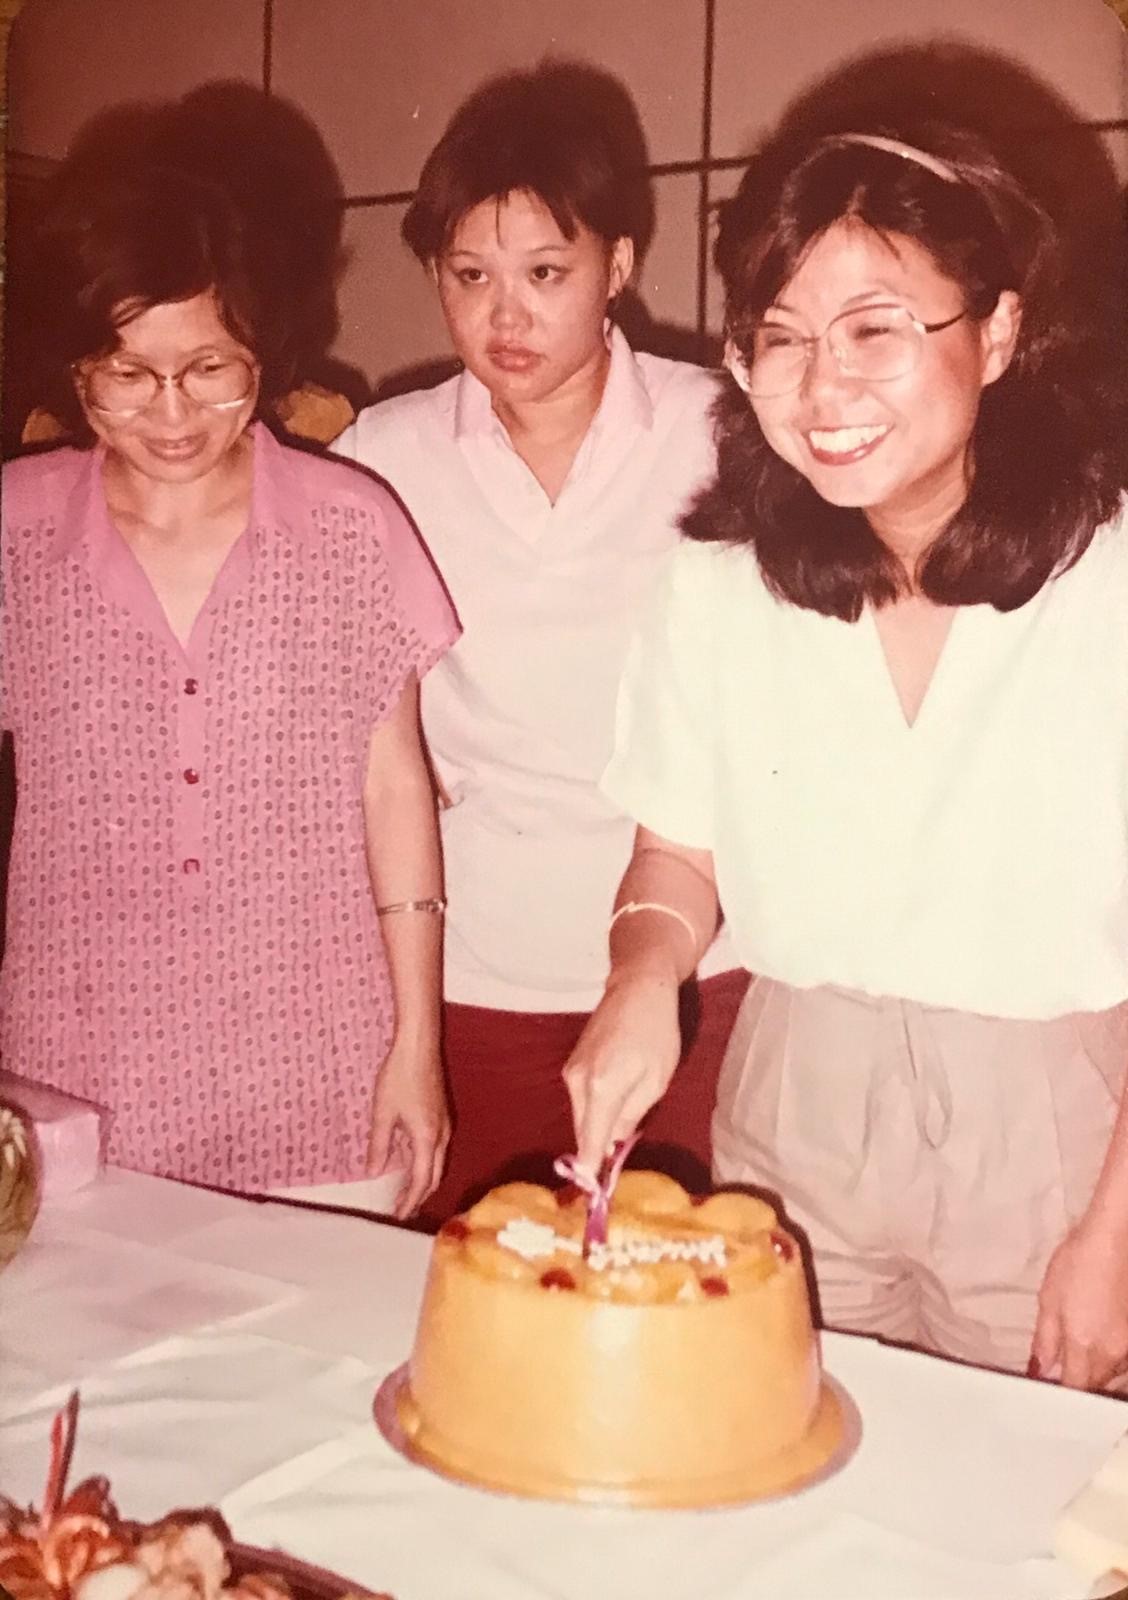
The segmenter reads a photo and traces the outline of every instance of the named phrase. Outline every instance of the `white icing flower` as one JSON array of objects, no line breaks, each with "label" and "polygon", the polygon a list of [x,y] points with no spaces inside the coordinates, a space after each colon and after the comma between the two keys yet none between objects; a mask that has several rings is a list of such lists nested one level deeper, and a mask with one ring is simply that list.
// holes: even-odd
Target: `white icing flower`
[{"label": "white icing flower", "polygon": [[553,1256],[558,1250],[579,1256],[582,1252],[582,1247],[578,1241],[557,1234],[549,1225],[535,1222],[531,1219],[522,1217],[509,1220],[498,1235],[498,1243],[520,1255],[524,1260],[533,1261]]}]

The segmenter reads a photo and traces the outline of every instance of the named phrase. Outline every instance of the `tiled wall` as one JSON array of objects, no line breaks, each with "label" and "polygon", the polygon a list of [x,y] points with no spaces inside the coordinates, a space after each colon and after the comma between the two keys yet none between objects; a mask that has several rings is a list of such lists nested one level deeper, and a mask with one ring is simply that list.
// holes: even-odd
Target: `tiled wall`
[{"label": "tiled wall", "polygon": [[[623,79],[636,101],[655,166],[737,155],[800,93],[862,53],[943,38],[948,48],[962,41],[1022,63],[1051,84],[1083,122],[1114,122],[1128,116],[1128,45],[1122,25],[1101,0],[870,0],[605,0],[190,0],[27,0],[11,36],[9,148],[31,156],[58,157],[86,117],[114,101],[175,95],[211,78],[241,79],[291,100],[316,124],[338,168],[349,204],[344,228],[349,260],[340,291],[341,325],[336,352],[373,386],[399,371],[447,353],[429,284],[398,241],[402,197],[454,106],[482,77],[507,66],[529,64],[547,53],[588,57]],[[703,351],[707,321],[716,324],[715,295],[699,304],[699,251],[701,206],[734,181],[724,172],[704,182],[693,172],[657,177],[657,236],[638,277],[638,291],[667,348]],[[1128,137],[1116,132],[1108,141],[1122,176],[1128,175]],[[950,59],[942,74],[949,83],[966,69]],[[933,92],[926,72],[916,90],[924,100]]]}]

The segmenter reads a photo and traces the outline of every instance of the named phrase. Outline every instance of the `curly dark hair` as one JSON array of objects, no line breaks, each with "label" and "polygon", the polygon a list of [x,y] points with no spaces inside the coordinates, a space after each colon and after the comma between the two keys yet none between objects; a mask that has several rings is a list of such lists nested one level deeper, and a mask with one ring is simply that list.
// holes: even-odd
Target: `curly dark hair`
[{"label": "curly dark hair", "polygon": [[[1049,579],[1080,559],[1098,527],[1115,513],[1128,475],[1128,420],[1121,352],[1064,293],[1064,251],[1053,221],[978,135],[951,125],[872,129],[872,135],[899,140],[944,162],[959,181],[946,180],[924,163],[838,135],[778,143],[753,160],[734,198],[722,205],[715,259],[726,290],[726,331],[738,353],[747,353],[754,328],[823,233],[846,218],[893,242],[899,236],[916,242],[960,289],[970,317],[986,319],[1007,289],[1020,295],[1023,311],[1017,345],[1007,371],[982,392],[972,440],[974,470],[967,498],[918,561],[914,584],[924,596],[943,605],[991,604],[1003,612],[1025,604]],[[768,445],[744,396],[733,381],[718,402],[719,471],[682,520],[692,539],[751,544],[770,590],[788,602],[845,620],[856,620],[866,603],[881,607],[909,590],[910,579],[859,509],[831,506]]]}]

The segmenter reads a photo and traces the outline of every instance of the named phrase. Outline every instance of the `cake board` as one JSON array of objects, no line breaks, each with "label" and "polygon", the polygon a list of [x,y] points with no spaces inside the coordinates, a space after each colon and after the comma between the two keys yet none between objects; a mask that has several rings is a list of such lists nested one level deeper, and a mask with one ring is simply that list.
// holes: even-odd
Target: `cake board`
[{"label": "cake board", "polygon": [[401,1457],[455,1483],[521,1498],[569,1502],[593,1507],[706,1510],[777,1500],[814,1487],[835,1475],[853,1455],[861,1439],[862,1429],[859,1411],[840,1384],[822,1374],[819,1402],[810,1428],[794,1448],[769,1462],[770,1483],[763,1463],[742,1479],[729,1478],[722,1482],[663,1481],[639,1486],[579,1485],[569,1480],[546,1480],[534,1487],[506,1482],[503,1468],[496,1475],[469,1468],[465,1470],[421,1447],[404,1425],[404,1409],[411,1405],[407,1362],[388,1374],[375,1393],[373,1405],[374,1422],[384,1439]]}]

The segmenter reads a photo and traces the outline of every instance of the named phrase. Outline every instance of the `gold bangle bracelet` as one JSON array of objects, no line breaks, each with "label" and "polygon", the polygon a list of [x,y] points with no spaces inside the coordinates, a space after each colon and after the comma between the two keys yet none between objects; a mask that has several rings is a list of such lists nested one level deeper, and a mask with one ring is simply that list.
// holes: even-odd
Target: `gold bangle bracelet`
[{"label": "gold bangle bracelet", "polygon": [[644,912],[657,913],[673,919],[687,932],[696,953],[699,945],[699,935],[693,924],[687,916],[677,909],[664,903],[649,901],[638,902],[630,901],[620,906],[611,917],[608,927],[609,932],[621,918]]},{"label": "gold bangle bracelet", "polygon": [[381,906],[377,906],[377,915],[382,916],[398,913],[416,911],[437,915],[441,915],[445,912],[447,904],[445,898],[433,897],[431,898],[413,899]]}]

